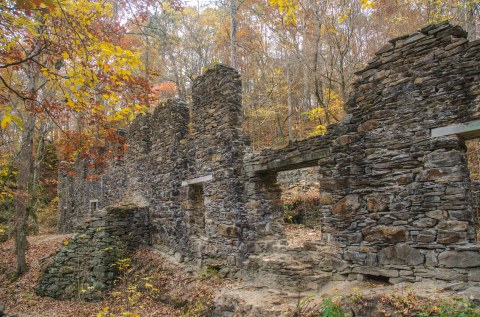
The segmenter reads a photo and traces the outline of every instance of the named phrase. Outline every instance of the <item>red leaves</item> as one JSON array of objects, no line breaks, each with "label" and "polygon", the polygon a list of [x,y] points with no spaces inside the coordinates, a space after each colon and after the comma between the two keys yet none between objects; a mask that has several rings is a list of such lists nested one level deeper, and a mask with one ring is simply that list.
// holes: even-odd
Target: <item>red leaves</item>
[{"label": "red leaves", "polygon": [[77,165],[80,161],[84,161],[88,170],[87,174],[85,178],[92,181],[97,179],[103,172],[107,165],[108,161],[115,159],[122,159],[128,149],[125,138],[117,133],[116,129],[100,126],[94,135],[88,131],[80,132],[68,131],[68,138],[64,138],[59,142],[58,147],[61,158],[60,168],[70,175],[75,175],[75,170],[78,166]]},{"label": "red leaves", "polygon": [[32,10],[36,9],[40,9],[45,13],[49,11],[47,10],[52,10],[56,7],[55,6],[54,0],[16,0],[15,2],[15,6],[19,9],[24,11],[28,14],[31,14]]}]

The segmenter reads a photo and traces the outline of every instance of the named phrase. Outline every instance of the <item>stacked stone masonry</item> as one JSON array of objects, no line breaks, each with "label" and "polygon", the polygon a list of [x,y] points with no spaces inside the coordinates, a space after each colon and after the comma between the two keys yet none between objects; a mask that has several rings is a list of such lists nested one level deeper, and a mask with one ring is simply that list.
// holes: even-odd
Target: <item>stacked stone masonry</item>
[{"label": "stacked stone masonry", "polygon": [[[193,261],[199,266],[215,265],[228,268],[231,272],[260,263],[255,254],[285,249],[285,240],[281,191],[276,179],[279,172],[306,167],[317,167],[320,192],[320,221],[323,239],[308,250],[314,262],[312,275],[339,279],[361,274],[387,277],[392,283],[433,278],[456,281],[480,282],[480,244],[476,242],[473,210],[476,206],[472,194],[466,158],[465,135],[455,134],[433,137],[431,129],[480,120],[480,41],[469,42],[463,29],[445,22],[425,27],[416,33],[393,39],[377,52],[375,58],[360,73],[345,108],[347,114],[342,122],[328,127],[326,134],[295,142],[280,150],[267,149],[253,154],[241,129],[242,117],[240,76],[233,69],[217,64],[195,80],[192,93],[192,106],[190,112],[186,103],[176,100],[158,106],[153,113],[138,117],[126,132],[129,148],[124,159],[112,162],[102,179],[87,182],[81,163],[75,176],[64,176],[60,186],[61,198],[59,215],[61,231],[69,231],[82,222],[92,208],[101,208],[134,196],[143,201],[148,211],[152,246],[176,256],[179,260]],[[336,245],[340,251],[327,264],[321,253],[314,257],[311,252],[321,252],[323,245]]]},{"label": "stacked stone masonry", "polygon": [[36,289],[37,293],[46,296],[65,299],[74,298],[89,300],[101,299],[103,292],[113,286],[118,271],[122,269],[121,264],[128,259],[128,254],[140,246],[150,244],[150,223],[148,209],[137,203],[129,202],[124,202],[120,205],[110,206],[104,210],[100,210],[84,221],[84,225],[78,229],[75,237],[64,242],[64,246],[55,256],[53,262],[44,267],[44,274]]}]

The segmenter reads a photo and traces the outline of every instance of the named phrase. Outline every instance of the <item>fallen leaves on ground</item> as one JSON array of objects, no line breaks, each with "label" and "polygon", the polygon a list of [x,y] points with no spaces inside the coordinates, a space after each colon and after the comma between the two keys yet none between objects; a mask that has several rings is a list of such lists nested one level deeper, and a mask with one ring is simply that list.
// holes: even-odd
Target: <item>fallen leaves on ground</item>
[{"label": "fallen leaves on ground", "polygon": [[285,231],[287,242],[289,247],[303,247],[306,242],[316,241],[320,241],[322,237],[321,231],[317,229],[308,228],[301,224],[285,224]]},{"label": "fallen leaves on ground", "polygon": [[[106,311],[113,316],[127,312],[127,305],[124,294],[125,282],[119,281],[114,289],[101,301],[93,302],[58,300],[37,296],[34,291],[37,282],[41,274],[40,269],[54,258],[48,256],[54,254],[70,235],[43,235],[27,237],[30,245],[27,254],[27,262],[31,268],[26,274],[19,278],[15,278],[15,265],[14,242],[10,240],[0,245],[0,302],[5,303],[5,312],[7,317],[26,317],[37,316],[41,317],[94,316]],[[136,301],[129,307],[128,311],[139,316],[157,316],[161,317],[182,316],[188,316],[202,310],[207,310],[213,301],[214,290],[231,281],[209,274],[199,275],[191,268],[174,262],[155,250],[148,248],[137,251],[132,257],[132,269],[128,273],[128,286],[135,286],[138,293]]]}]

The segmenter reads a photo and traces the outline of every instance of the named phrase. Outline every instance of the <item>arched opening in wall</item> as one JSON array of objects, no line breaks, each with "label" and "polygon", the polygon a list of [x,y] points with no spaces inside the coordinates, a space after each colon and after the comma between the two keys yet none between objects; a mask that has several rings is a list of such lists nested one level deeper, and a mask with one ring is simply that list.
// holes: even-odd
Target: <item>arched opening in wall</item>
[{"label": "arched opening in wall", "polygon": [[281,197],[283,208],[283,215],[285,226],[285,233],[288,245],[292,247],[302,247],[308,242],[321,240],[321,228],[320,195],[318,179],[318,167],[309,167],[305,168],[295,169],[279,172],[277,176],[277,182],[281,189]]}]

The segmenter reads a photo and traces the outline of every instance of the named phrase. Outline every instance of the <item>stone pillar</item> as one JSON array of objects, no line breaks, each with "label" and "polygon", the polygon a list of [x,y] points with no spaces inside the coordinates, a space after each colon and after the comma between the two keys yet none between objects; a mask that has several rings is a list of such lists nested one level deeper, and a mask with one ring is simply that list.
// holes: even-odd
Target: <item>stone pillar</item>
[{"label": "stone pillar", "polygon": [[[145,168],[145,173],[140,174],[142,187],[148,191],[148,197],[150,206],[153,229],[153,241],[156,246],[165,251],[178,252],[179,255],[188,256],[191,252],[187,228],[187,221],[184,208],[182,208],[181,183],[187,173],[188,165],[187,157],[188,153],[189,123],[190,118],[188,106],[183,100],[170,100],[165,103],[160,104],[155,110],[150,119],[150,126],[152,142],[151,147],[151,154],[147,162],[138,161],[138,169]],[[143,168],[142,164],[149,164]],[[132,173],[137,172],[133,169]]]},{"label": "stone pillar", "polygon": [[205,236],[197,238],[197,248],[203,259],[203,265],[236,265],[238,251],[242,243],[241,238],[243,206],[242,200],[243,190],[241,179],[245,141],[242,135],[241,128],[243,117],[241,98],[241,82],[240,77],[234,69],[221,65],[216,65],[206,70],[204,74],[195,80],[192,90],[192,141],[194,153],[189,175],[186,180],[198,179],[197,184],[190,184],[186,186],[203,186],[203,203],[205,230],[194,230],[198,232],[205,232]]},{"label": "stone pillar", "polygon": [[246,207],[248,212],[248,221],[251,232],[248,236],[250,251],[260,252],[265,251],[272,251],[275,246],[286,245],[283,216],[284,214],[284,208],[281,197],[282,192],[277,180],[277,172],[272,171],[266,172],[251,172],[247,173],[247,179],[245,184],[247,201]]}]

